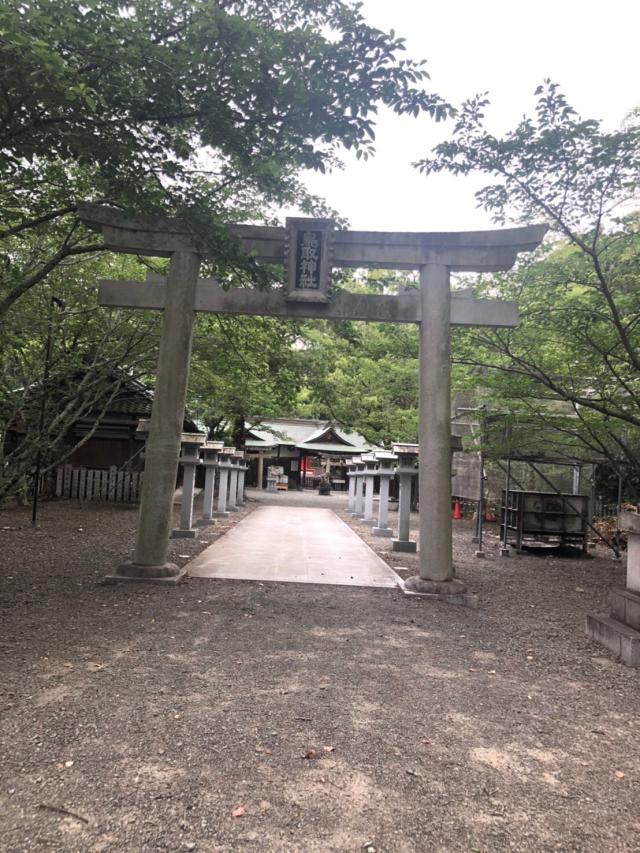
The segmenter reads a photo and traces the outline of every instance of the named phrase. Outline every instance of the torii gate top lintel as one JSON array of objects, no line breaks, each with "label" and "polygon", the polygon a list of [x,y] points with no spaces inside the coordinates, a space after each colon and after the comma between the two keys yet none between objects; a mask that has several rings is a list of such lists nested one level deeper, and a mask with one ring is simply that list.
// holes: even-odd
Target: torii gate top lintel
[{"label": "torii gate top lintel", "polygon": [[[547,230],[546,224],[484,231],[441,232],[388,232],[336,230],[331,233],[331,265],[337,267],[364,267],[414,270],[432,262],[447,266],[453,272],[473,271],[477,272],[504,271],[512,267],[518,253],[532,251],[539,245]],[[184,221],[177,219],[156,219],[126,216],[121,211],[96,204],[79,204],[79,216],[88,227],[102,232],[106,244],[112,251],[152,256],[167,257],[181,250],[198,251],[190,228]],[[276,264],[285,262],[287,227],[236,224],[228,226],[229,233],[241,240],[244,249],[253,254],[257,261]],[[310,228],[317,221],[309,219]]]}]

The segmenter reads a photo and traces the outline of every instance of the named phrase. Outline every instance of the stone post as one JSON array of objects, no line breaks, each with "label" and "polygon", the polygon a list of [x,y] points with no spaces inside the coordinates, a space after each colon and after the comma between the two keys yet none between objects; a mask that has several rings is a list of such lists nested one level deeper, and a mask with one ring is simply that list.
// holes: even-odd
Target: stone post
[{"label": "stone post", "polygon": [[240,460],[236,450],[230,458],[231,466],[229,472],[229,484],[227,508],[228,512],[238,512],[238,507],[236,503],[238,483],[239,464]]},{"label": "stone post", "polygon": [[348,492],[347,511],[351,513],[355,512],[355,501],[356,479],[356,465],[354,460],[351,459],[347,461]]},{"label": "stone post", "polygon": [[202,454],[203,464],[205,468],[205,483],[203,501],[203,513],[198,522],[198,526],[205,526],[214,523],[213,506],[215,483],[215,477],[219,453],[223,447],[223,443],[218,441],[205,443],[202,449]]},{"label": "stone post", "polygon": [[377,472],[377,462],[374,453],[366,454],[361,457],[365,464],[363,476],[364,482],[364,511],[363,522],[368,525],[374,526],[376,522],[374,515],[373,505],[374,491],[374,479]]},{"label": "stone post", "polygon": [[410,522],[412,487],[412,481],[417,472],[418,450],[418,445],[393,445],[393,450],[397,457],[398,463],[395,472],[399,481],[398,532],[398,537],[392,540],[392,551],[415,553],[417,549],[416,542],[410,539]]},{"label": "stone post", "polygon": [[227,499],[229,472],[231,467],[231,456],[235,452],[235,448],[223,447],[219,454],[217,466],[219,471],[218,498],[217,510],[211,514],[217,519],[223,518],[227,518],[229,514],[227,510]]},{"label": "stone post", "polygon": [[171,259],[165,291],[165,298],[156,381],[148,439],[145,451],[145,465],[135,551],[133,561],[120,566],[106,581],[146,581],[168,583],[178,583],[186,573],[167,561],[168,546],[173,517],[173,504],[190,362],[196,290],[200,263],[200,256],[190,248],[174,251]]},{"label": "stone post", "polygon": [[181,455],[179,460],[183,467],[183,475],[182,498],[180,516],[180,527],[172,529],[171,538],[197,538],[198,530],[193,527],[193,505],[194,501],[196,469],[200,462],[200,449],[204,444],[207,437],[203,434],[190,434],[183,433]]},{"label": "stone post", "polygon": [[263,488],[264,466],[264,451],[260,450],[258,454],[257,473],[257,483],[256,485],[257,489],[262,490]]},{"label": "stone post", "polygon": [[238,472],[237,481],[236,502],[236,506],[240,507],[244,505],[244,485],[246,470],[245,460],[243,454],[238,454]]},{"label": "stone post", "polygon": [[588,637],[604,646],[618,656],[627,666],[640,667],[640,514],[623,512],[619,515],[618,522],[619,529],[627,533],[628,540],[626,578],[626,588],[614,588],[610,595],[610,612],[587,614],[586,631]]},{"label": "stone post", "polygon": [[374,455],[378,464],[378,473],[380,480],[379,505],[378,518],[377,526],[373,526],[373,534],[382,537],[391,537],[394,533],[388,525],[389,486],[391,477],[393,474],[393,463],[398,459],[394,454],[384,451],[376,451]]},{"label": "stone post", "polygon": [[449,269],[445,264],[435,262],[421,267],[420,274],[422,306],[420,328],[420,396],[419,419],[419,456],[420,560],[419,575],[408,578],[404,587],[410,591],[442,596],[451,594],[460,596],[466,592],[465,586],[454,578],[452,555],[450,427],[451,419],[450,378],[450,308]]},{"label": "stone post", "polygon": [[354,476],[356,481],[355,490],[355,497],[354,510],[351,517],[362,519],[364,516],[364,472],[365,464],[360,457],[354,461],[356,469]]}]

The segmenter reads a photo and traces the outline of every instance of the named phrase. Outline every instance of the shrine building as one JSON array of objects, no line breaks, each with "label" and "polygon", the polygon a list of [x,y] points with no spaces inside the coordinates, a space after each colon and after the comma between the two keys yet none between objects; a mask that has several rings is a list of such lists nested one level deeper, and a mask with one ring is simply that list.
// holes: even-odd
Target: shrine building
[{"label": "shrine building", "polygon": [[253,419],[246,422],[245,452],[250,466],[246,479],[247,485],[265,488],[269,469],[282,469],[279,479],[279,488],[299,489],[316,487],[321,476],[329,474],[332,489],[340,490],[346,488],[346,461],[352,457],[378,448],[358,433],[347,432],[331,421],[325,420],[290,418],[273,418],[263,420]]}]

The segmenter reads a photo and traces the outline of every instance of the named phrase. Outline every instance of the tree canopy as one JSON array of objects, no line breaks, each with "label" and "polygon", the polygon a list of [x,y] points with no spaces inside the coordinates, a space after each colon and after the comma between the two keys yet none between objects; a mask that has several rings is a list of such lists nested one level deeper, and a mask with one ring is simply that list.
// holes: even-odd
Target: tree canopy
[{"label": "tree canopy", "polygon": [[630,477],[640,474],[640,239],[638,215],[633,213],[640,187],[640,125],[633,115],[621,130],[606,133],[597,121],[580,119],[555,84],[548,81],[538,89],[536,118],[524,118],[513,131],[498,139],[484,128],[485,97],[468,101],[459,112],[452,139],[438,146],[419,166],[427,174],[443,170],[462,175],[477,171],[493,180],[477,193],[478,201],[498,222],[548,220],[552,230],[550,238],[535,257],[521,262],[510,274],[481,278],[477,292],[517,300],[522,318],[519,327],[512,330],[471,330],[458,332],[453,356],[468,369],[466,383],[480,388],[495,410],[509,413],[529,422],[529,442],[549,442],[589,458],[604,457]]},{"label": "tree canopy", "polygon": [[[0,8],[0,328],[3,380],[0,390],[0,438],[19,414],[25,439],[3,457],[0,488],[22,488],[37,447],[47,444],[46,465],[52,466],[69,452],[68,434],[75,418],[98,412],[114,392],[121,376],[139,376],[152,386],[156,317],[143,313],[95,311],[95,277],[143,277],[144,267],[134,259],[123,261],[105,253],[100,237],[84,228],[77,215],[78,201],[93,201],[148,215],[176,215],[186,220],[215,259],[207,270],[231,286],[237,278],[264,284],[273,272],[254,263],[227,234],[228,222],[269,221],[275,206],[293,202],[304,212],[324,214],[327,207],[304,190],[298,176],[302,169],[326,170],[336,164],[340,149],[351,148],[365,158],[373,152],[377,106],[415,115],[424,112],[439,121],[451,108],[438,96],[427,91],[425,63],[405,58],[403,39],[368,25],[354,0],[135,0],[127,5],[107,0],[8,0]],[[302,383],[296,328],[264,319],[199,318],[195,345],[190,406],[208,422],[292,405]],[[51,374],[43,382],[43,340],[53,331]],[[44,399],[50,430],[38,430],[39,410]],[[52,295],[66,302],[64,312],[51,311]]]},{"label": "tree canopy", "polygon": [[0,238],[3,242],[0,315],[64,259],[101,249],[97,238],[83,229],[75,215],[77,200],[105,201],[133,212],[182,215],[214,251],[219,266],[235,262],[247,274],[258,275],[257,269],[223,235],[225,222],[268,216],[269,204],[294,201],[309,210],[313,205],[297,179],[300,168],[324,169],[334,163],[339,147],[353,148],[366,157],[373,149],[375,112],[382,103],[401,113],[428,113],[438,119],[448,114],[449,106],[422,88],[426,75],[423,63],[402,58],[403,40],[369,26],[351,0],[140,0],[124,5],[107,0],[10,0],[0,6]]}]

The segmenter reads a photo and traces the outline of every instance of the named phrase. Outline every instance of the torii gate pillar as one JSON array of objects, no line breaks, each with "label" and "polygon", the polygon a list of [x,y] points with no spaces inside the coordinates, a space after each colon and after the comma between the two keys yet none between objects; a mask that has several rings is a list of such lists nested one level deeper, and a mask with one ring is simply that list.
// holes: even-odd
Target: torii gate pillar
[{"label": "torii gate pillar", "polygon": [[452,559],[451,496],[451,432],[450,297],[449,268],[441,263],[432,263],[420,267],[422,311],[420,330],[419,368],[420,382],[419,409],[419,575],[405,580],[405,588],[415,592],[438,594],[464,593],[465,589],[460,581],[455,581]]},{"label": "torii gate pillar", "polygon": [[145,455],[145,465],[135,551],[133,562],[119,566],[116,573],[106,578],[107,582],[126,581],[150,581],[172,584],[179,582],[186,573],[175,564],[167,562],[168,544],[172,526],[174,497],[189,374],[194,318],[195,297],[201,256],[190,249],[182,249],[174,252],[171,258],[167,280],[155,391]]}]

